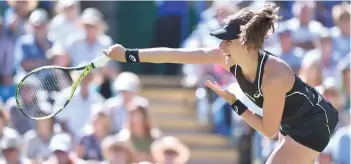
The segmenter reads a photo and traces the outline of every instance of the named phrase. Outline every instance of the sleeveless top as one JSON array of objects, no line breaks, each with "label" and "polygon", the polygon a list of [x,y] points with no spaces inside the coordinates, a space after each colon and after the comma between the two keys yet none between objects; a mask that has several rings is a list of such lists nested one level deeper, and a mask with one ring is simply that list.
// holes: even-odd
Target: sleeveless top
[{"label": "sleeveless top", "polygon": [[[296,119],[302,119],[301,115],[311,114],[322,111],[318,110],[314,111],[312,109],[322,98],[316,90],[305,83],[295,74],[295,81],[292,89],[288,92],[286,94],[284,109],[281,123],[291,123],[299,120]],[[268,58],[272,54],[268,52],[263,50],[259,50],[258,62],[256,76],[254,82],[251,82],[245,79],[241,68],[239,65],[235,65],[230,68],[231,73],[235,76],[239,85],[241,89],[248,98],[255,104],[262,109],[263,108],[264,96],[261,89],[263,75],[264,73],[264,67]]]}]

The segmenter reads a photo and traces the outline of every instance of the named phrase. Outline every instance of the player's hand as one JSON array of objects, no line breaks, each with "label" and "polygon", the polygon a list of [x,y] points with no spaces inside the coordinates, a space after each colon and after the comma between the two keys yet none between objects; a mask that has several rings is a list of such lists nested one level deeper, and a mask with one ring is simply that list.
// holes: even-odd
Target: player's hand
[{"label": "player's hand", "polygon": [[104,54],[110,58],[115,60],[124,62],[126,61],[125,58],[125,53],[126,49],[121,45],[119,44],[115,44],[113,45],[108,48],[104,50],[103,51]]},{"label": "player's hand", "polygon": [[212,82],[209,80],[208,79],[205,83],[205,85],[211,89],[215,92],[221,97],[225,99],[229,104],[233,104],[236,100],[236,99],[235,95],[222,88],[216,81]]}]

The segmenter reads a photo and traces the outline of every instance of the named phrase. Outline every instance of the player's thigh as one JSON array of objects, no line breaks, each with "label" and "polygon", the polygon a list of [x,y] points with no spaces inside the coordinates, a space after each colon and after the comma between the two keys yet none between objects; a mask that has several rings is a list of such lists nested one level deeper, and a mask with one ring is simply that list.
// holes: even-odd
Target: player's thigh
[{"label": "player's thigh", "polygon": [[279,145],[272,153],[268,159],[266,163],[267,164],[311,164],[313,163],[315,158],[320,154],[316,151],[302,145],[295,141],[289,136],[285,136],[284,139]]}]

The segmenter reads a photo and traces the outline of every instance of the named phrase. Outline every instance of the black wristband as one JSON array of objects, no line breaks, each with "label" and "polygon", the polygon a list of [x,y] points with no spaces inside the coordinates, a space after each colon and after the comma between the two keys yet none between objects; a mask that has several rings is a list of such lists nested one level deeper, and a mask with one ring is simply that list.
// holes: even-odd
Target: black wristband
[{"label": "black wristband", "polygon": [[236,100],[231,106],[231,107],[239,116],[243,113],[248,109],[240,100]]},{"label": "black wristband", "polygon": [[138,63],[140,62],[139,57],[139,50],[137,49],[126,49],[125,56],[126,62],[129,63]]}]

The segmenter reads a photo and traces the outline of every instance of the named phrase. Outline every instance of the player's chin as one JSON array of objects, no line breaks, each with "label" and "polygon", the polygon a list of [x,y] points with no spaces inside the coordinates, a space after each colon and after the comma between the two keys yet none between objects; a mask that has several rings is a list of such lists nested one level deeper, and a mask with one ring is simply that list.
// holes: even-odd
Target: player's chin
[{"label": "player's chin", "polygon": [[225,63],[229,66],[232,66],[232,60],[230,55],[226,55],[225,59]]}]

